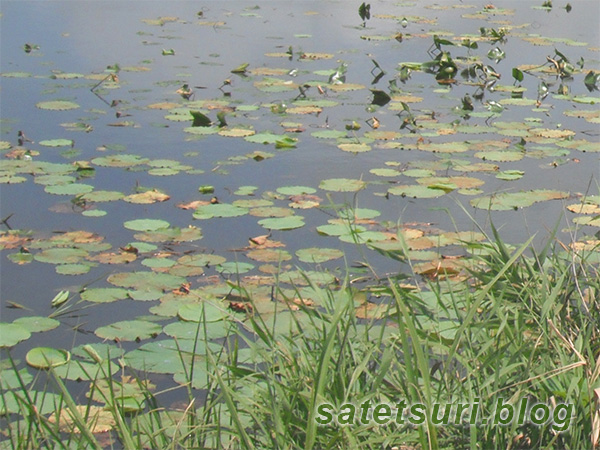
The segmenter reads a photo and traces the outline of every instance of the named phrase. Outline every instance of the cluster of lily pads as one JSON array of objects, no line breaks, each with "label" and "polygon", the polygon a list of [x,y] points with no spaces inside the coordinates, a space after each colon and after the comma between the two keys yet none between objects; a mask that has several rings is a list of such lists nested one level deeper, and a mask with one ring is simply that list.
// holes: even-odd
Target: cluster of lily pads
[{"label": "cluster of lily pads", "polygon": [[[109,126],[129,128],[147,127],[157,112],[163,115],[161,125],[177,128],[180,140],[226,146],[235,139],[246,152],[197,168],[191,153],[185,162],[133,153],[118,144],[97,143],[95,155],[78,152],[72,132],[95,133],[93,121],[61,122],[67,138],[47,139],[34,143],[20,134],[19,141],[1,140],[0,184],[11,185],[33,181],[47,195],[68,197],[74,211],[91,218],[111,214],[112,205],[126,203],[151,207],[170,201],[189,213],[189,227],[174,227],[168,220],[140,216],[116,225],[132,233],[129,244],[114,249],[110,238],[82,228],[48,235],[48,230],[11,230],[9,217],[4,217],[0,240],[3,256],[22,267],[35,262],[53,264],[58,275],[81,276],[102,265],[117,267],[102,286],[62,290],[50,301],[56,310],[50,317],[24,317],[0,324],[0,347],[10,348],[38,333],[57,328],[62,314],[81,305],[125,301],[152,302],[148,310],[153,317],[119,321],[90,330],[104,343],[68,351],[39,346],[26,352],[26,362],[37,369],[53,367],[58,375],[70,380],[94,380],[99,368],[94,355],[113,361],[108,367],[116,373],[120,365],[141,371],[172,375],[175,383],[188,383],[189,367],[198,363],[191,386],[204,389],[210,378],[200,365],[209,347],[214,347],[255,313],[273,321],[283,334],[307,317],[296,309],[321,305],[324,285],[336,288],[344,274],[333,265],[343,266],[344,245],[360,245],[400,260],[420,262],[411,268],[420,277],[463,279],[472,260],[444,253],[447,248],[485,239],[482,233],[439,230],[429,224],[401,224],[380,220],[379,210],[349,206],[348,196],[373,195],[393,201],[403,198],[438,199],[453,193],[469,197],[469,205],[482,210],[512,210],[551,200],[563,200],[579,226],[600,227],[600,196],[543,188],[491,193],[482,189],[488,180],[517,181],[527,174],[512,163],[540,160],[546,168],[576,163],[600,151],[598,141],[544,119],[560,103],[565,121],[598,125],[597,96],[570,94],[570,83],[597,90],[598,71],[585,69],[556,49],[532,65],[523,63],[501,73],[486,63],[498,64],[506,56],[502,46],[511,39],[545,48],[559,45],[594,49],[590,44],[526,34],[525,25],[493,24],[501,17],[510,17],[512,10],[488,7],[462,15],[466,19],[490,21],[490,25],[471,34],[451,35],[435,29],[435,19],[408,15],[377,14],[363,3],[357,40],[372,45],[373,53],[419,41],[433,44],[422,62],[399,61],[392,74],[386,74],[381,63],[372,58],[376,83],[388,76],[387,88],[368,88],[365,82],[349,82],[352,66],[336,60],[346,56],[288,48],[287,52],[265,52],[265,61],[278,61],[275,67],[244,64],[231,69],[235,80],[226,79],[220,88],[223,98],[200,99],[203,91],[180,79],[163,83],[173,89],[170,100],[128,106]],[[357,178],[335,177],[322,179],[315,186],[289,185],[270,190],[244,184],[233,189],[233,201],[219,201],[222,188],[196,183],[186,198],[174,199],[165,188],[136,186],[131,193],[95,188],[99,171],[119,171],[132,179],[138,172],[157,177],[198,176],[210,172],[224,175],[242,163],[256,163],[316,145],[350,158],[365,152],[384,153]],[[205,221],[232,221],[241,216],[255,217],[265,234],[249,238],[248,245],[225,258],[223,249],[198,250],[191,245],[202,238]],[[157,61],[142,67],[113,65],[101,74],[53,73],[51,80],[82,82],[102,99],[126,87],[126,81],[177,54],[177,47],[163,51]],[[355,291],[358,314],[367,319],[382,316],[375,277],[367,277],[373,284]],[[322,220],[315,230],[315,244],[288,251],[284,232],[304,227],[308,216]],[[197,24],[171,17],[144,20],[147,27],[225,26],[221,22],[202,19]],[[123,379],[120,387],[130,409],[143,409],[145,400],[138,386]],[[81,108],[76,101],[59,99],[36,103],[41,113],[71,111]],[[283,95],[286,101],[239,102],[248,81],[259,96]],[[430,94],[455,105],[441,112],[418,106]],[[522,121],[499,121],[507,107],[530,111]],[[18,412],[17,399],[5,396],[0,412]],[[532,96],[523,84],[525,75],[536,79],[539,88]],[[390,33],[369,33],[365,20],[376,21]],[[59,148],[68,162],[45,161],[52,150]],[[454,317],[445,317],[445,334],[456,332]],[[349,119],[343,110],[358,105],[362,115]],[[112,342],[146,342],[129,351]],[[579,249],[593,249],[599,242],[592,238],[579,243]],[[13,71],[0,76],[27,80],[30,74]],[[422,92],[422,80],[431,80],[432,92]],[[239,349],[239,358],[252,360],[249,349]],[[333,196],[347,201],[342,205],[323,200]],[[430,31],[410,32],[416,23]],[[471,90],[456,98],[453,88]],[[27,53],[44,50],[30,44]],[[512,75],[515,84],[500,84]],[[421,288],[408,282],[403,289]],[[198,342],[198,329],[207,339]],[[24,368],[23,379],[32,378]]]}]

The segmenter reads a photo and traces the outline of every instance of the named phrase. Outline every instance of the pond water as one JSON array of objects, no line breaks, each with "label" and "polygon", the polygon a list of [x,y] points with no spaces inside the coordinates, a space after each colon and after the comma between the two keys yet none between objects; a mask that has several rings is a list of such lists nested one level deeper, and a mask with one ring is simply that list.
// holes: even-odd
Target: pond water
[{"label": "pond water", "polygon": [[[361,240],[398,242],[389,237],[407,227],[438,241],[444,232],[478,230],[468,213],[486,230],[492,220],[507,241],[521,242],[536,232],[543,239],[559,220],[560,236],[568,238],[567,225],[579,227],[577,237],[591,236],[598,231],[598,90],[583,82],[590,71],[598,71],[600,3],[578,0],[568,12],[562,4],[540,9],[541,2],[496,2],[493,9],[461,2],[371,2],[371,17],[363,22],[354,3],[326,1],[280,2],[2,1],[0,70],[2,127],[1,198],[2,239],[1,272],[2,322],[52,313],[51,301],[59,291],[69,291],[75,303],[83,288],[115,287],[106,280],[111,274],[137,271],[182,274],[193,287],[235,279],[223,263],[208,264],[203,273],[182,267],[181,257],[202,254],[217,255],[251,270],[245,275],[269,275],[281,260],[281,271],[321,268],[343,278],[346,264],[367,260],[379,274],[398,272],[403,267],[364,244],[355,245],[347,232],[316,230],[351,206],[362,219],[356,230],[372,233]],[[150,314],[148,309],[158,303],[155,292],[143,292],[115,302],[81,302],[77,310],[60,317],[61,326],[14,346],[16,354],[41,343],[66,348],[103,339],[93,334],[98,327]],[[296,255],[298,249],[331,248],[345,253],[315,266]],[[285,253],[248,254],[249,238],[269,234]],[[435,79],[439,64],[424,70],[443,50],[454,60],[455,76]],[[166,220],[170,237],[151,235],[158,222],[130,223],[138,219]],[[416,261],[436,258],[435,245],[417,247]],[[148,190],[167,194],[159,202],[128,196]],[[213,121],[213,126],[194,126],[190,109]],[[95,237],[69,234],[65,243],[56,241],[64,232],[93,232]],[[176,233],[191,226],[189,240]],[[472,100],[472,109],[462,107],[467,94]],[[213,186],[214,192],[200,193],[200,186]],[[137,256],[119,249],[137,247]],[[180,204],[203,201],[184,210]],[[487,56],[496,48],[503,57]],[[28,138],[18,144],[19,130]],[[297,219],[263,221],[281,216]],[[213,208],[212,196],[224,207]],[[357,268],[353,276],[369,275]],[[57,248],[77,251],[52,253]],[[386,102],[374,102],[383,93]]]}]

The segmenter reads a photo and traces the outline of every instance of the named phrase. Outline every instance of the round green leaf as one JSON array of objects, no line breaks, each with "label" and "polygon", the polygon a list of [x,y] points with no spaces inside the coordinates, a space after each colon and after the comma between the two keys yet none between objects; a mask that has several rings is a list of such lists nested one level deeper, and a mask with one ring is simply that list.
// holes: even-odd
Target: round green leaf
[{"label": "round green leaf", "polygon": [[167,221],[159,219],[136,219],[134,220],[127,221],[123,224],[125,228],[136,231],[154,231],[167,228],[171,225]]},{"label": "round green leaf", "polygon": [[224,203],[215,204],[203,205],[198,207],[193,214],[194,219],[205,219],[216,218],[235,217],[244,215],[248,213],[248,210],[249,209]]},{"label": "round green leaf", "polygon": [[341,251],[336,249],[326,248],[322,248],[315,247],[311,248],[307,248],[303,249],[297,251],[296,254],[300,261],[308,263],[321,263],[340,258],[345,254]]},{"label": "round green leaf", "polygon": [[158,324],[142,320],[129,320],[114,323],[110,325],[97,328],[95,334],[101,338],[120,341],[134,341],[154,337],[162,332],[162,327]]},{"label": "round green leaf", "polygon": [[280,187],[275,191],[281,194],[288,196],[293,196],[307,194],[313,194],[317,190],[311,187],[301,186],[286,186],[284,187]]},{"label": "round green leaf", "polygon": [[72,146],[74,142],[72,140],[68,139],[53,139],[51,140],[45,140],[39,141],[39,144],[43,146],[52,147],[70,147]]},{"label": "round green leaf", "polygon": [[70,359],[70,353],[66,350],[50,348],[51,347],[35,347],[26,353],[26,361],[30,366],[41,369],[46,369],[66,364]]},{"label": "round green leaf", "polygon": [[50,194],[61,195],[79,195],[88,193],[93,191],[93,186],[85,184],[75,183],[70,184],[60,185],[49,185],[44,188],[45,192]]},{"label": "round green leaf", "polygon": [[91,289],[86,289],[80,294],[82,299],[90,302],[97,303],[106,303],[113,302],[119,300],[126,299],[128,296],[128,290],[121,288],[93,288]]},{"label": "round green leaf", "polygon": [[225,262],[216,266],[215,269],[217,271],[224,274],[239,274],[248,272],[254,268],[254,265],[249,263],[239,262],[230,261],[232,262]]},{"label": "round green leaf", "polygon": [[48,101],[38,102],[36,105],[37,108],[45,110],[49,110],[58,111],[75,109],[79,108],[79,105],[75,103],[70,101],[65,101],[58,100],[54,101]]},{"label": "round green leaf", "polygon": [[288,217],[269,218],[263,219],[257,222],[265,228],[273,230],[289,230],[299,228],[305,225],[304,221],[302,216],[286,216]]},{"label": "round green leaf", "polygon": [[118,287],[146,290],[150,289],[163,290],[171,290],[180,287],[187,280],[183,277],[175,276],[170,274],[141,271],[142,272],[127,272],[112,274],[107,279],[108,282]]},{"label": "round green leaf", "polygon": [[54,264],[76,264],[80,262],[80,260],[88,256],[90,254],[86,251],[78,248],[52,248],[41,251],[34,256],[35,261]]},{"label": "round green leaf", "polygon": [[31,335],[30,331],[25,327],[17,323],[10,323],[0,322],[0,347],[11,347],[24,340],[28,339]]},{"label": "round green leaf", "polygon": [[39,332],[48,331],[58,327],[61,323],[55,319],[47,317],[37,316],[29,316],[27,317],[22,317],[17,319],[12,323],[18,324],[22,326],[26,329],[31,332]]}]

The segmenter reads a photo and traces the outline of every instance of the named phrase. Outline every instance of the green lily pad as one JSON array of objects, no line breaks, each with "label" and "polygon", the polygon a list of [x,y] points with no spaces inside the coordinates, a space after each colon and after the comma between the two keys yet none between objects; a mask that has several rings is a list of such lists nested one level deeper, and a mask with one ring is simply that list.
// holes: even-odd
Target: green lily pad
[{"label": "green lily pad", "polygon": [[90,185],[78,183],[71,183],[73,184],[57,185],[49,185],[44,188],[45,192],[50,194],[61,195],[80,195],[89,193],[93,191],[94,187]]},{"label": "green lily pad", "polygon": [[250,215],[257,217],[286,217],[294,215],[294,211],[288,208],[271,206],[264,207],[254,208],[249,211]]},{"label": "green lily pad", "polygon": [[296,255],[300,261],[308,263],[321,263],[340,258],[344,256],[343,252],[339,250],[330,248],[323,248],[313,247],[311,248],[307,248],[296,251]]},{"label": "green lily pad", "polygon": [[277,190],[275,191],[283,195],[290,196],[300,195],[307,194],[313,194],[317,190],[311,187],[301,186],[286,186],[275,189]]},{"label": "green lily pad", "polygon": [[133,220],[127,221],[123,224],[125,228],[136,231],[154,231],[164,229],[169,227],[169,222],[159,219],[137,219]]},{"label": "green lily pad", "polygon": [[479,209],[492,210],[508,210],[531,206],[533,203],[557,199],[569,198],[569,193],[553,190],[535,189],[537,190],[524,191],[512,193],[508,192],[503,192],[485,196],[471,200],[471,205]]},{"label": "green lily pad", "polygon": [[74,263],[70,264],[64,264],[58,265],[55,269],[56,273],[63,275],[78,275],[87,273],[91,270],[91,266],[88,264],[79,264]]},{"label": "green lily pad", "polygon": [[[200,340],[197,342],[190,340],[182,340],[176,343],[173,339],[159,340],[161,341],[150,342],[143,345],[138,349],[127,353],[124,357],[125,364],[133,369],[148,372],[166,374],[184,373],[188,370],[192,362],[198,364],[201,360],[201,356],[205,351],[205,343]],[[192,355],[191,349],[195,350]]]},{"label": "green lily pad", "polygon": [[77,248],[50,248],[38,253],[33,257],[36,261],[53,264],[76,264],[89,255],[87,251]]},{"label": "green lily pad", "polygon": [[[163,328],[163,332],[167,335],[176,339],[189,340],[204,339],[205,337],[209,339],[216,339],[226,337],[231,331],[223,324],[221,320],[198,322],[197,318],[202,316],[198,315],[194,317],[196,321],[181,321],[172,323],[167,325]],[[187,311],[183,314],[191,313],[191,311]]]},{"label": "green lily pad", "polygon": [[119,365],[111,361],[104,362],[101,366],[95,362],[71,359],[65,364],[58,366],[53,369],[55,374],[60,377],[68,380],[77,381],[91,381],[98,380],[98,376],[104,376],[105,373],[109,373],[113,375],[121,369]]},{"label": "green lily pad", "polygon": [[27,352],[26,357],[26,361],[30,366],[41,369],[47,369],[65,364],[70,360],[70,353],[66,350],[50,348],[51,347],[35,347]]},{"label": "green lily pad", "polygon": [[119,300],[126,299],[128,296],[128,290],[121,288],[93,288],[84,290],[80,295],[82,299],[90,302],[97,303],[106,303],[113,302]]},{"label": "green lily pad", "polygon": [[517,180],[523,177],[524,173],[524,171],[518,170],[504,170],[506,171],[499,172],[496,176],[496,178],[509,181],[516,180]]},{"label": "green lily pad", "polygon": [[10,323],[0,322],[0,348],[5,347],[11,347],[22,341],[27,339],[31,336],[31,332],[24,326],[17,323]]},{"label": "green lily pad", "polygon": [[43,146],[52,147],[69,147],[73,146],[74,142],[73,140],[67,139],[53,139],[51,140],[43,140],[39,141],[39,144]]},{"label": "green lily pad", "polygon": [[311,136],[318,138],[327,139],[335,139],[342,138],[347,136],[347,132],[345,131],[330,129],[326,130],[321,130],[311,133]]},{"label": "green lily pad", "polygon": [[248,209],[230,204],[223,203],[214,204],[204,205],[198,207],[193,214],[194,219],[209,219],[217,217],[219,218],[234,217],[242,216],[248,213],[250,211]]},{"label": "green lily pad", "polygon": [[162,326],[156,323],[140,320],[130,320],[113,323],[107,326],[100,327],[96,329],[95,334],[101,338],[120,341],[134,341],[149,338],[156,336],[162,332]]},{"label": "green lily pad", "polygon": [[58,100],[54,101],[49,101],[37,102],[36,107],[40,109],[47,110],[59,111],[76,109],[80,107],[78,104],[70,101],[65,101]]},{"label": "green lily pad", "polygon": [[355,153],[361,153],[370,151],[372,149],[369,145],[362,143],[344,143],[337,145],[339,146],[337,147],[346,152]]},{"label": "green lily pad", "polygon": [[216,266],[215,269],[217,272],[225,274],[239,274],[248,272],[253,269],[254,269],[254,265],[249,263],[230,261],[232,262],[225,262]]},{"label": "green lily pad", "polygon": [[111,155],[92,159],[91,162],[96,165],[104,167],[120,167],[124,168],[129,167],[133,167],[138,165],[145,164],[149,162],[149,158],[142,158],[141,156],[129,154],[119,154],[117,155]]},{"label": "green lily pad", "polygon": [[401,185],[399,186],[395,186],[389,189],[387,193],[394,195],[398,195],[403,197],[420,198],[435,198],[440,197],[446,194],[448,192],[444,189],[440,189],[423,185]]},{"label": "green lily pad", "polygon": [[257,222],[265,228],[273,230],[289,230],[299,228],[305,225],[304,221],[302,216],[293,215],[293,216],[270,218],[263,219]]},{"label": "green lily pad", "polygon": [[206,323],[222,321],[229,315],[226,311],[226,305],[223,303],[214,303],[210,301],[205,301],[198,303],[190,303],[182,305],[178,310],[178,316],[183,320],[189,322],[199,322]]},{"label": "green lily pad", "polygon": [[186,282],[186,278],[163,273],[158,273],[147,271],[140,271],[136,272],[125,272],[113,274],[108,277],[107,281],[115,286],[119,287],[135,289],[145,289],[168,290],[176,289]]}]

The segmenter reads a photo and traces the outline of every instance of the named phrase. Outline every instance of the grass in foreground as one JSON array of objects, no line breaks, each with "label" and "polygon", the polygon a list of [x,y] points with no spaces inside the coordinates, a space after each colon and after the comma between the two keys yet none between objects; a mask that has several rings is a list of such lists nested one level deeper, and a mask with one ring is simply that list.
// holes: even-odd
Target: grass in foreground
[{"label": "grass in foreground", "polygon": [[[2,370],[0,399],[3,435],[2,449],[142,448],[181,449],[325,449],[446,448],[450,449],[533,448],[580,449],[597,445],[600,432],[600,285],[597,247],[563,246],[551,240],[541,252],[533,251],[529,241],[516,249],[504,244],[494,229],[493,238],[484,243],[464,243],[465,247],[473,256],[460,274],[445,273],[442,266],[428,281],[411,287],[392,279],[359,288],[347,280],[337,290],[310,284],[312,303],[303,301],[303,289],[285,297],[276,285],[273,292],[282,301],[257,304],[251,298],[241,307],[247,315],[224,313],[222,324],[228,331],[223,345],[211,346],[210,310],[204,309],[196,322],[194,338],[178,341],[175,351],[186,377],[184,401],[177,407],[160,404],[167,392],[156,392],[141,371],[130,370],[127,355],[100,354],[92,345],[83,348],[89,359],[77,363],[81,378],[90,384],[86,398],[78,399],[71,393],[57,367],[31,375],[8,356]],[[362,423],[358,414],[350,425],[320,425],[319,404],[332,404],[334,415],[344,404],[397,404],[401,399],[410,404],[420,403],[430,411],[436,403],[478,404],[479,414],[475,424],[424,425]],[[514,421],[503,426],[482,420],[493,417],[499,401],[543,403],[553,408],[562,403],[573,404],[572,421],[560,430],[550,422],[540,426]]]}]

